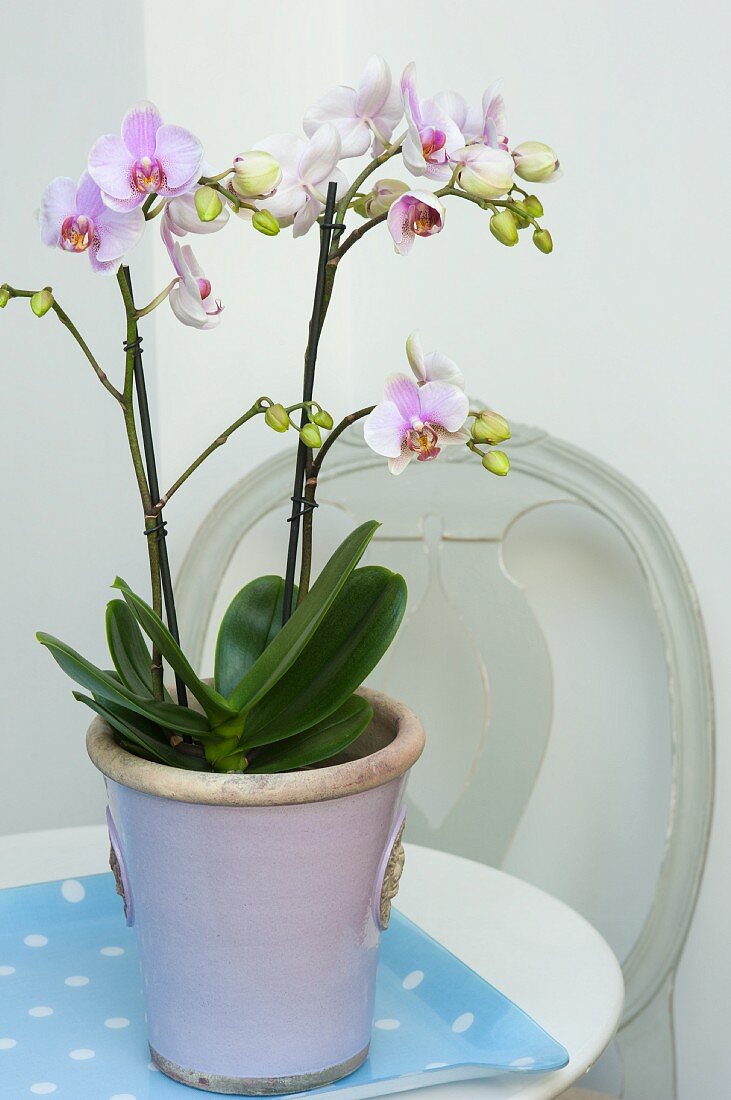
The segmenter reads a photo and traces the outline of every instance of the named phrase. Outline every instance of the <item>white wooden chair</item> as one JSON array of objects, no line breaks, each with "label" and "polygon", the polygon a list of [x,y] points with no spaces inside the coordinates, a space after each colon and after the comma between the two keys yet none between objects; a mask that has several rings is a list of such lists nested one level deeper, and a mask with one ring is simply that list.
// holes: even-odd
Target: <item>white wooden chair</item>
[{"label": "white wooden chair", "polygon": [[[627,1003],[617,1039],[618,1056],[599,1069],[592,1085],[605,1093],[570,1090],[572,1100],[610,1094],[630,1100],[672,1100],[676,1097],[672,997],[674,977],[700,884],[711,811],[713,772],[713,708],[705,636],[690,578],[673,537],[655,508],[632,483],[590,455],[532,428],[517,427],[510,445],[512,469],[508,479],[493,479],[471,455],[454,448],[435,462],[392,479],[355,427],[332,451],[321,471],[316,529],[322,561],[353,523],[374,517],[383,521],[368,558],[404,572],[410,587],[410,611],[393,648],[372,680],[418,709],[428,732],[428,750],[411,780],[407,838],[511,870],[562,896],[602,930],[623,960]],[[177,581],[183,639],[194,662],[206,667],[214,628],[233,593],[254,574],[283,571],[283,536],[291,487],[292,456],[288,453],[250,473],[217,503],[193,540]],[[619,658],[620,688],[610,681],[613,658]],[[530,574],[524,587],[510,572]]]}]

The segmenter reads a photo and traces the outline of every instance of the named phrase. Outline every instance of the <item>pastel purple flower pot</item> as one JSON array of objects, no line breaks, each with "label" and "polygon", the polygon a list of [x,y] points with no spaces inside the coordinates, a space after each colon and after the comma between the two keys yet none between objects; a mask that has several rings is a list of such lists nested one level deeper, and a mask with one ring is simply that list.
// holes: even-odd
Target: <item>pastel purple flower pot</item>
[{"label": "pastel purple flower pot", "polygon": [[222,775],[184,771],[143,760],[118,747],[107,724],[96,718],[88,733],[87,748],[94,765],[106,776],[113,866],[139,946],[151,1053],[156,1065],[172,1078],[204,1090],[227,1094],[277,1094],[319,1087],[354,1071],[367,1056],[371,1030],[378,948],[402,866],[403,795],[409,769],[421,754],[425,737],[419,720],[403,705],[385,696],[363,690],[375,708],[372,726],[334,763],[298,772],[270,775]]}]

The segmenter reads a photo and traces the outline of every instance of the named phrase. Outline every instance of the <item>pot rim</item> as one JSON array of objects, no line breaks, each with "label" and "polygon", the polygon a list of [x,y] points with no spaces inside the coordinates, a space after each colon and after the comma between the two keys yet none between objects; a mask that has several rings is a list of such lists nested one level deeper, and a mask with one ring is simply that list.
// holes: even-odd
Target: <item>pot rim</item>
[{"label": "pot rim", "polygon": [[389,744],[369,755],[356,760],[310,770],[268,774],[223,774],[187,771],[134,756],[115,742],[111,727],[98,715],[89,728],[86,740],[87,751],[93,763],[107,778],[138,791],[181,802],[208,805],[233,806],[268,806],[312,803],[330,800],[373,789],[401,776],[411,768],[423,751],[426,736],[419,718],[404,704],[382,693],[361,687],[358,692],[370,702],[379,721],[395,729],[395,736]]}]

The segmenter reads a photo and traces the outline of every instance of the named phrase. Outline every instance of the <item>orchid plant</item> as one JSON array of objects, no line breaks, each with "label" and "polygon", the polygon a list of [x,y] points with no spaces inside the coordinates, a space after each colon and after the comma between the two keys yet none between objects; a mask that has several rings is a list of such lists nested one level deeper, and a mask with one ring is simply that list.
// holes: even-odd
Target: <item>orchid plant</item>
[{"label": "orchid plant", "polygon": [[[460,368],[441,351],[424,352],[418,331],[405,340],[409,373],[394,373],[386,380],[382,402],[347,414],[337,423],[312,394],[317,348],[340,263],[364,234],[384,224],[398,255],[407,255],[416,242],[444,231],[447,201],[467,201],[484,217],[498,242],[512,248],[527,229],[540,253],[552,252],[551,235],[537,222],[544,212],[540,200],[515,182],[542,183],[559,177],[559,161],[550,146],[532,141],[511,147],[503,97],[495,84],[486,90],[480,106],[470,106],[457,91],[421,97],[413,63],[396,83],[385,60],[373,56],[356,87],[333,87],[304,113],[303,135],[272,135],[237,156],[221,172],[210,171],[199,139],[182,126],[166,123],[152,103],[136,103],[123,118],[120,135],[106,134],[94,142],[81,178],[54,178],[41,196],[40,237],[47,246],[87,256],[95,272],[117,278],[126,324],[124,374],[117,387],[49,287],[31,290],[0,286],[0,308],[25,297],[37,318],[52,312],[71,334],[105,390],[120,407],[144,517],[151,585],[149,604],[118,578],[105,620],[113,670],[102,670],[50,634],[37,635],[59,664],[85,690],[74,695],[107,720],[123,748],[148,759],[182,768],[226,772],[271,772],[306,767],[331,759],[357,738],[371,720],[371,707],[356,691],[392,642],[404,614],[407,592],[403,578],[379,566],[357,567],[378,525],[366,522],[346,538],[310,588],[314,511],[319,473],[332,446],[351,425],[362,419],[366,443],[399,475],[413,462],[435,461],[446,446],[465,446],[493,475],[507,475],[510,460],[497,446],[511,436],[507,422],[497,411],[471,409]],[[160,494],[143,374],[139,322],[166,302],[185,326],[208,331],[222,322],[223,307],[185,238],[222,231],[234,214],[271,238],[288,226],[298,238],[320,224],[321,244],[302,398],[288,404],[260,395]],[[203,461],[246,424],[257,419],[280,434],[293,429],[299,438],[286,578],[274,575],[251,580],[235,597],[219,628],[213,683],[200,679],[180,647],[164,537],[163,509]],[[171,281],[144,307],[135,302],[127,256],[156,218],[171,265]],[[398,159],[408,179],[375,176],[385,165]],[[340,164],[364,156],[367,160],[351,181]],[[164,687],[163,662],[175,673],[177,699]],[[299,549],[299,586],[293,583]]]}]

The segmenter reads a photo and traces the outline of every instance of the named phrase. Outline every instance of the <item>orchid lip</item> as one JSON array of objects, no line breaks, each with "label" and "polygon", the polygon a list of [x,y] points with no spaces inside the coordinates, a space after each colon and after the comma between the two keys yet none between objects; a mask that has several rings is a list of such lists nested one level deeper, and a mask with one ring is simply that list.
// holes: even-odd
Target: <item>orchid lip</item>
[{"label": "orchid lip", "polygon": [[92,219],[84,215],[69,215],[63,221],[60,234],[60,243],[63,250],[79,253],[86,251],[93,241],[95,228]]},{"label": "orchid lip", "polygon": [[420,135],[422,146],[423,156],[428,160],[436,153],[440,152],[446,144],[446,132],[432,127],[427,127],[422,130]]},{"label": "orchid lip", "polygon": [[429,461],[435,459],[440,453],[441,449],[438,445],[438,434],[430,424],[419,421],[413,421],[414,426],[406,435],[405,442],[408,449],[416,454],[418,461]]},{"label": "orchid lip", "polygon": [[142,157],[133,164],[131,172],[131,179],[134,189],[145,194],[158,192],[165,184],[165,175],[160,161],[155,157]]},{"label": "orchid lip", "polygon": [[201,300],[204,300],[210,296],[212,288],[210,281],[205,278],[200,277],[196,279],[200,292]]},{"label": "orchid lip", "polygon": [[409,228],[418,236],[428,236],[439,230],[440,225],[440,217],[438,212],[424,202],[418,202],[411,207],[408,213]]}]

